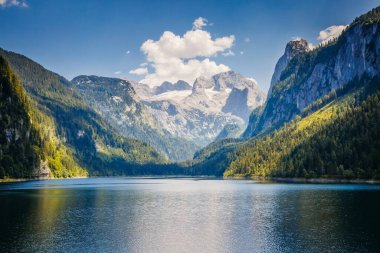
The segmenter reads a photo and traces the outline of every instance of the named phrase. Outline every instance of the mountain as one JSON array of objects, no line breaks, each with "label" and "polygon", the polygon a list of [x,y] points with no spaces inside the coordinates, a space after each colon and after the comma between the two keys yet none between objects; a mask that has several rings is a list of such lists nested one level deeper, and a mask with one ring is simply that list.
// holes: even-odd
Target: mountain
[{"label": "mountain", "polygon": [[267,136],[249,141],[235,149],[234,157],[227,167],[224,176],[269,177],[333,178],[338,179],[380,179],[380,160],[378,153],[380,146],[380,132],[379,128],[380,120],[380,79],[378,75],[375,79],[358,83],[358,89],[343,96],[339,96],[316,111],[303,117],[297,117],[285,126]]},{"label": "mountain", "polygon": [[[304,41],[295,48],[302,49],[293,55],[282,71],[278,80],[272,87],[272,91],[264,105],[255,109],[251,114],[248,126],[243,136],[247,140],[231,139],[221,140],[211,144],[197,153],[193,162],[190,166],[194,171],[218,175],[224,170],[224,177],[289,177],[351,179],[380,179],[380,172],[378,150],[380,150],[380,72],[379,64],[380,41],[380,7],[358,18],[339,37],[310,51]],[[210,160],[217,166],[210,168]],[[276,72],[272,80],[276,80]],[[275,72],[282,68],[277,67]]]},{"label": "mountain", "polygon": [[27,95],[19,80],[3,56],[0,55],[0,137],[0,178],[27,178],[36,177],[40,178],[59,177],[86,176],[87,172],[84,168],[80,166],[75,158],[73,158],[73,151],[64,144],[60,143],[59,139],[55,132],[56,128],[55,124],[39,110],[35,108],[35,104]]},{"label": "mountain", "polygon": [[[249,125],[256,124],[256,128],[248,127],[251,132],[244,135],[249,136],[254,136],[261,132],[276,129],[292,119],[315,101],[322,98],[335,90],[344,88],[349,83],[364,76],[373,77],[379,72],[380,68],[379,54],[380,44],[379,28],[376,22],[368,24],[364,22],[355,21],[344,31],[340,37],[325,45],[309,50],[306,41],[291,42],[286,48],[284,56],[281,57],[276,67],[276,71],[272,79],[273,83],[264,108],[261,115],[256,122],[250,122]],[[282,63],[289,61],[285,68]],[[296,43],[297,47],[290,47]]]},{"label": "mountain", "polygon": [[[24,90],[31,109],[26,109],[31,120],[36,124],[37,132],[43,142],[37,140],[38,145],[33,145],[33,150],[42,150],[37,152],[41,154],[42,162],[37,162],[36,166],[43,163],[46,171],[50,170],[52,177],[69,177],[87,174],[96,175],[152,174],[150,163],[162,163],[166,162],[164,158],[150,146],[140,141],[123,137],[94,111],[87,104],[71,83],[64,78],[52,72],[47,70],[37,63],[21,55],[0,49],[0,55],[8,61],[11,68],[20,81],[21,86]],[[154,168],[156,173],[160,173],[158,168]]]},{"label": "mountain", "polygon": [[250,109],[248,106],[248,90],[249,89],[245,88],[242,90],[239,89],[234,87],[228,97],[225,104],[222,109],[222,112],[226,113],[230,113],[239,117],[243,119],[247,119],[249,117],[250,113]]},{"label": "mountain", "polygon": [[223,104],[225,104],[227,98],[230,96],[231,91],[234,89],[237,91],[242,91],[247,88],[247,98],[243,100],[244,104],[244,107],[249,107],[251,110],[255,108],[260,105],[262,105],[266,97],[264,92],[260,88],[257,84],[255,80],[245,77],[238,73],[231,71],[229,71],[214,75],[210,78],[200,77],[196,79],[193,85],[192,94],[193,96],[200,95],[205,95],[212,99],[216,98],[210,94],[212,92],[230,95],[226,96],[221,96],[217,99]]},{"label": "mountain", "polygon": [[271,96],[272,90],[274,86],[280,79],[282,71],[286,68],[291,59],[298,55],[308,52],[312,49],[310,44],[305,40],[301,38],[297,38],[297,39],[291,41],[286,45],[284,54],[281,56],[277,63],[275,67],[274,73],[271,80],[270,87],[268,93],[268,97]]},{"label": "mountain", "polygon": [[166,156],[169,160],[176,161],[190,159],[199,147],[193,142],[174,136],[162,127],[161,123],[153,116],[149,108],[139,101],[135,91],[131,83],[125,80],[114,78],[91,76],[82,76],[84,75],[73,78],[72,82],[75,88],[86,102],[92,108],[98,113],[110,124],[126,137],[137,139],[149,144]]},{"label": "mountain", "polygon": [[176,83],[164,82],[159,86],[154,89],[154,91],[157,96],[157,94],[166,93],[164,92],[179,90],[177,91],[186,90],[190,90],[193,88],[188,83],[182,80],[178,80]]},{"label": "mountain", "polygon": [[[265,99],[265,95],[254,80],[248,79],[237,73],[231,71],[218,74],[210,78],[200,77],[196,79],[191,89],[179,89],[157,94],[150,92],[144,92],[144,84],[133,84],[136,90],[140,102],[145,104],[151,110],[152,114],[160,123],[164,129],[177,138],[187,139],[201,146],[205,146],[215,139],[227,124],[236,125],[243,128],[248,120],[250,110],[262,104]],[[162,84],[166,86],[170,84]]]}]

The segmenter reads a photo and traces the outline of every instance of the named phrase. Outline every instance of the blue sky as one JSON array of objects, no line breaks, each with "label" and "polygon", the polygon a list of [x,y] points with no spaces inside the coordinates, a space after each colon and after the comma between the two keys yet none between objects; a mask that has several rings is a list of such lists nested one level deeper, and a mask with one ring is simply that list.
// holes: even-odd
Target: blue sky
[{"label": "blue sky", "polygon": [[[247,1],[229,0],[201,1],[167,0],[152,1],[102,1],[96,0],[86,1],[56,0],[52,1],[32,0],[12,0],[20,4],[12,6],[11,0],[0,0],[0,4],[5,2],[0,9],[0,47],[26,55],[46,67],[70,79],[81,74],[92,74],[106,76],[125,77],[137,80],[145,78],[129,73],[132,69],[141,68],[140,64],[148,62],[147,53],[152,51],[141,52],[141,45],[149,39],[156,43],[165,31],[169,31],[174,35],[182,36],[188,31],[192,30],[194,19],[201,17],[207,19],[208,25],[200,28],[210,34],[212,40],[233,36],[233,43],[216,52],[216,56],[194,55],[192,59],[201,61],[207,58],[218,66],[223,65],[248,77],[255,78],[263,89],[267,91],[277,59],[281,56],[288,41],[295,37],[303,37],[315,45],[320,31],[332,25],[344,25],[349,23],[356,17],[379,5],[380,0],[323,0]],[[222,56],[230,51],[234,52],[234,56]],[[152,73],[156,70],[151,66],[146,69]],[[190,57],[183,60],[186,65]]]}]

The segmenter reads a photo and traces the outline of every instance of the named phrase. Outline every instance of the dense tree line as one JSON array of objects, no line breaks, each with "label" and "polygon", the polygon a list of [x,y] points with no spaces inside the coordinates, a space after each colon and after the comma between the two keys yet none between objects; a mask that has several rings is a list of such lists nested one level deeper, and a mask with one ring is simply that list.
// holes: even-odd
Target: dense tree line
[{"label": "dense tree line", "polygon": [[287,125],[271,134],[259,139],[253,140],[237,148],[234,159],[229,166],[225,176],[310,177],[355,178],[380,179],[380,160],[379,156],[380,144],[380,100],[379,83],[371,83],[365,87],[336,100],[303,118],[299,116]]},{"label": "dense tree line", "polygon": [[43,163],[47,163],[51,169],[52,176],[57,177],[82,176],[88,173],[72,158],[72,151],[60,143],[55,134],[55,127],[52,121],[35,108],[34,103],[27,96],[17,77],[15,75],[4,58],[0,55],[0,114],[1,118],[0,125],[0,178],[25,178],[32,177]]},{"label": "dense tree line", "polygon": [[[136,167],[144,171],[144,164],[149,167],[149,171],[153,174],[164,167],[157,168],[148,164],[165,164],[166,160],[150,146],[137,140],[125,138],[120,135],[84,102],[75,90],[70,82],[58,75],[45,69],[40,65],[21,55],[0,50],[0,55],[8,61],[15,74],[19,79],[20,89],[25,89],[24,95],[29,102],[29,109],[25,109],[33,124],[34,129],[39,136],[33,148],[39,156],[36,160],[43,161],[47,160],[54,177],[68,177],[84,175],[86,170],[91,174],[102,175],[112,175],[119,174],[127,175],[135,173],[141,174],[146,172],[136,172]],[[30,168],[22,170],[29,173],[19,173],[20,169],[14,169],[22,163],[25,167],[27,162],[12,160],[6,158],[6,162],[1,163],[4,170],[12,169],[15,173],[4,173],[3,177],[31,177],[31,172]],[[9,115],[12,115],[12,108],[8,108]]]}]

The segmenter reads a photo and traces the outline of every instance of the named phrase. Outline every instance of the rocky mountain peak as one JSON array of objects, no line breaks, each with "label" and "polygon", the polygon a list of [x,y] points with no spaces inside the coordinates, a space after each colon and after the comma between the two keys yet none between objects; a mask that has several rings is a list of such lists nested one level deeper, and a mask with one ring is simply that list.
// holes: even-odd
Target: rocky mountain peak
[{"label": "rocky mountain peak", "polygon": [[192,88],[192,95],[200,94],[204,93],[204,90],[207,89],[214,87],[214,84],[212,79],[203,76],[199,76],[195,81]]},{"label": "rocky mountain peak", "polygon": [[294,57],[294,56],[298,54],[303,53],[310,51],[310,44],[304,39],[300,38],[291,41],[287,43],[285,50],[285,55],[290,59]]},{"label": "rocky mountain peak", "polygon": [[275,67],[275,70],[272,77],[269,91],[268,92],[268,97],[271,95],[273,87],[279,80],[282,72],[286,67],[291,60],[292,59],[297,55],[308,52],[311,50],[311,45],[304,39],[300,38],[291,41],[287,43],[284,54],[280,57]]},{"label": "rocky mountain peak", "polygon": [[172,83],[167,81],[164,82],[159,86],[155,88],[155,94],[161,94],[170,91],[175,91],[190,90],[192,89],[191,85],[190,85],[186,82],[182,80],[178,80],[176,83]]},{"label": "rocky mountain peak", "polygon": [[93,75],[89,76],[81,75],[76,77],[71,81],[76,87],[80,91],[91,91],[96,90],[99,96],[104,96],[105,93],[109,95],[114,93],[118,95],[114,95],[112,98],[115,102],[120,101],[124,101],[128,103],[132,103],[132,102],[137,96],[135,91],[131,83],[125,80],[117,78],[100,77]]}]

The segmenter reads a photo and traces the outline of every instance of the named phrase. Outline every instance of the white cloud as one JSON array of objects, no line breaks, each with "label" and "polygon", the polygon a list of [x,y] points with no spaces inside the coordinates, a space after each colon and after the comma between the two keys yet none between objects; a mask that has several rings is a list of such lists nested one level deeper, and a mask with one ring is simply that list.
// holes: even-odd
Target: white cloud
[{"label": "white cloud", "polygon": [[[230,55],[234,53],[230,50],[234,43],[235,39],[233,35],[213,39],[209,32],[199,29],[195,29],[186,32],[181,36],[173,33],[169,31],[165,31],[157,41],[150,39],[144,42],[141,47],[141,51],[146,55],[147,61],[154,72],[148,74],[147,67],[145,72],[138,70],[143,68],[132,70],[135,74],[137,71],[145,76],[141,82],[152,86],[159,85],[165,81],[175,82],[179,80],[184,80],[189,83],[192,84],[196,78],[202,75],[207,77],[222,72],[230,70],[228,66],[222,64],[218,64],[208,58],[218,54],[218,53]],[[194,23],[199,28],[205,26],[203,17],[200,22],[198,18]]]},{"label": "white cloud", "polygon": [[221,54],[224,56],[234,56],[235,54],[232,50],[228,50],[228,51]]},{"label": "white cloud", "polygon": [[317,38],[320,43],[324,43],[329,41],[335,38],[340,36],[343,31],[347,26],[348,25],[340,25],[338,26],[334,25],[329,27],[324,30],[320,31],[319,34],[318,38]]},{"label": "white cloud", "polygon": [[131,53],[130,52],[129,50],[127,51],[126,52],[127,55]]},{"label": "white cloud", "polygon": [[203,60],[191,59],[186,62],[178,58],[177,58],[170,62],[154,64],[152,65],[155,69],[154,73],[147,74],[143,80],[141,80],[141,83],[145,83],[154,86],[158,85],[165,81],[168,81],[173,83],[179,80],[183,80],[191,84],[194,82],[197,77],[201,76],[210,77],[213,75],[223,72],[229,71],[230,69],[227,65],[219,64],[207,58]]},{"label": "white cloud", "polygon": [[245,43],[250,43],[251,42],[250,38],[246,37],[244,40]]},{"label": "white cloud", "polygon": [[3,7],[12,7],[12,6],[16,7],[27,8],[28,6],[27,2],[24,0],[0,0],[0,6]]},{"label": "white cloud", "polygon": [[243,55],[245,53],[242,51],[240,51],[240,55]]},{"label": "white cloud", "polygon": [[138,66],[143,67],[149,66],[148,65],[148,63],[144,62],[145,63],[142,63]]},{"label": "white cloud", "polygon": [[115,70],[114,75],[118,75],[121,74],[121,71],[116,71]]},{"label": "white cloud", "polygon": [[208,20],[204,18],[200,17],[196,19],[195,20],[193,23],[193,30],[195,30],[202,29],[203,27],[208,25]]},{"label": "white cloud", "polygon": [[130,74],[139,75],[146,75],[148,73],[148,69],[146,68],[139,68],[129,71]]},{"label": "white cloud", "polygon": [[235,38],[233,35],[214,39],[213,41],[209,32],[201,30],[194,30],[192,31],[187,31],[183,36],[183,37],[176,35],[169,31],[164,32],[158,41],[149,40],[145,41],[141,47],[141,49],[147,56],[148,61],[157,63],[158,62],[168,62],[175,58],[189,59],[200,56],[201,57],[209,57],[232,47]]}]

